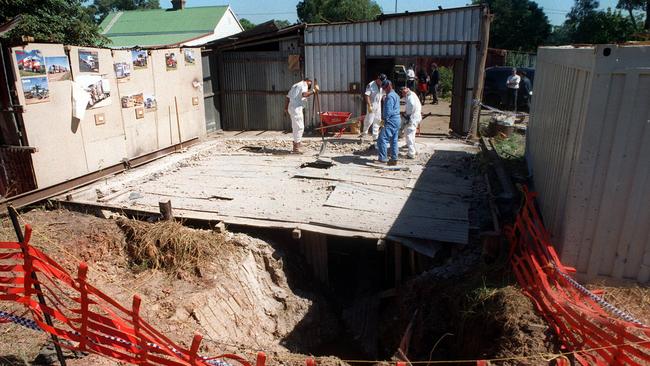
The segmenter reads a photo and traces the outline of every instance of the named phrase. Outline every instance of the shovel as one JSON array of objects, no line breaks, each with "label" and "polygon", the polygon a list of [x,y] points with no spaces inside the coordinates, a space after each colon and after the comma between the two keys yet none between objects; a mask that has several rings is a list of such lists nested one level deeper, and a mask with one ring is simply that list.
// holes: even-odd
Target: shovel
[{"label": "shovel", "polygon": [[[319,122],[319,128],[321,132],[322,143],[319,151],[318,156],[320,157],[324,154],[326,150],[327,140],[325,140],[325,132],[323,128],[323,125],[321,117],[321,111],[320,100],[319,96],[318,91],[316,91],[314,97],[314,102],[315,106],[314,111],[317,113]],[[318,79],[314,79],[314,83],[316,87],[318,85],[317,80]]]}]

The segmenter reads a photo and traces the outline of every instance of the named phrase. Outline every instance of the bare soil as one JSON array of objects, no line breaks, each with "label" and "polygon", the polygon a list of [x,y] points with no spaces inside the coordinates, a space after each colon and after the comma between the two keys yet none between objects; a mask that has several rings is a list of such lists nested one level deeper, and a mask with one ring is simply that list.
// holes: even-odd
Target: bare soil
[{"label": "bare soil", "polygon": [[[220,241],[219,256],[197,273],[157,270],[132,262],[127,252],[129,238],[115,221],[64,210],[48,211],[37,209],[29,212],[23,216],[24,221],[31,223],[34,230],[31,243],[59,262],[71,273],[76,273],[77,263],[84,260],[90,266],[89,281],[122,304],[130,304],[133,295],[138,292],[143,300],[143,316],[152,326],[187,348],[195,331],[204,334],[202,353],[209,356],[231,351],[253,360],[256,351],[265,349],[270,359],[277,357],[288,360],[288,364],[304,364],[304,355],[290,353],[289,348],[300,347],[300,343],[327,340],[338,333],[337,324],[323,299],[317,295],[288,287],[285,264],[297,262],[275,246],[244,234],[210,234]],[[0,328],[0,364],[25,364],[33,360],[47,341],[45,334],[10,324]],[[104,365],[119,364],[95,356],[70,361],[78,365]],[[3,219],[0,228],[0,240],[16,240],[9,219]],[[23,315],[25,310],[0,302],[0,309]],[[308,286],[309,276],[302,276],[304,285]],[[205,230],[195,230],[201,235],[206,236]],[[323,327],[318,322],[333,325]],[[331,364],[338,363],[333,357]]]},{"label": "bare soil", "polygon": [[[412,327],[411,341],[408,345],[408,353],[411,359],[424,360],[459,360],[509,358],[546,354],[557,351],[556,341],[543,320],[535,311],[532,303],[515,286],[511,285],[512,281],[503,267],[505,263],[501,262],[489,265],[479,264],[476,269],[462,275],[443,278],[426,273],[410,282],[406,297],[394,305],[399,308],[399,315],[391,324],[404,331],[410,322]],[[403,331],[384,333],[382,339],[387,350],[400,343]],[[521,360],[500,362],[499,365],[534,365],[541,364],[538,358],[529,361]]]}]

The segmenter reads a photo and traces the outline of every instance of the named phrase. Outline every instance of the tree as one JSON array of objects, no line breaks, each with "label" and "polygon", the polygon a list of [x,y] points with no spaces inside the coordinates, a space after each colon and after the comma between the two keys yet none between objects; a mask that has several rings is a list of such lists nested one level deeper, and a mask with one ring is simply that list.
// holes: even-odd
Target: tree
[{"label": "tree", "polygon": [[632,23],[636,25],[636,20],[634,16],[634,11],[636,10],[645,11],[645,17],[644,28],[646,31],[650,31],[650,0],[618,0],[616,8],[621,9],[627,10],[629,16],[632,21]]},{"label": "tree", "polygon": [[299,21],[307,23],[347,21],[352,21],[373,20],[383,12],[381,8],[374,0],[302,0],[297,5],[297,10]]},{"label": "tree", "polygon": [[567,15],[567,19],[563,25],[563,31],[566,32],[569,43],[579,44],[584,43],[604,43],[623,42],[631,39],[637,30],[636,24],[632,22],[619,11],[615,11],[608,9],[605,11],[598,10],[599,2],[594,0],[576,0],[575,4]]},{"label": "tree", "polygon": [[245,32],[246,31],[256,27],[256,24],[252,23],[252,22],[245,18],[241,18],[239,21]]},{"label": "tree", "polygon": [[97,22],[100,23],[110,12],[143,9],[161,9],[159,0],[94,0],[92,5],[87,7]]},{"label": "tree", "polygon": [[23,36],[32,36],[36,42],[64,43],[71,45],[94,46],[101,46],[111,41],[101,35],[98,27],[93,21],[84,8],[81,0],[14,0],[9,2],[0,0],[0,24],[5,22],[21,14],[21,20],[15,29],[9,32],[4,38],[10,42],[20,42]]},{"label": "tree", "polygon": [[547,39],[551,33],[551,26],[548,18],[536,2],[528,0],[475,0],[474,3],[487,3],[491,11],[494,15],[494,19],[490,27],[490,47],[499,48],[512,50],[533,51]]},{"label": "tree", "polygon": [[279,29],[288,27],[292,24],[287,20],[274,20],[275,24]]}]

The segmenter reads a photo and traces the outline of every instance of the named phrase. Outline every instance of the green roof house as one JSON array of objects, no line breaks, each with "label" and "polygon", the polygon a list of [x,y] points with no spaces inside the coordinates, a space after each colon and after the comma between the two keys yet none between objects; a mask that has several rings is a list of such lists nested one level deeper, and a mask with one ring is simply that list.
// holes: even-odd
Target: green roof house
[{"label": "green roof house", "polygon": [[207,42],[226,37],[243,31],[242,27],[229,5],[197,7],[185,7],[186,0],[172,0],[172,9],[164,9],[121,11],[111,13],[99,24],[103,34],[113,42],[108,47],[115,48],[129,48],[137,46],[145,47],[158,46],[194,46],[201,45]]}]

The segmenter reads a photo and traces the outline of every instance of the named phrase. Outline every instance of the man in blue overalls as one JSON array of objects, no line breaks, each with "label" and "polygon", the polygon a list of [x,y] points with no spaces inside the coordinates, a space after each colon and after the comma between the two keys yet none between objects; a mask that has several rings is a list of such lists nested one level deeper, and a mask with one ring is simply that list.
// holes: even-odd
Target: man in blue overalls
[{"label": "man in blue overalls", "polygon": [[[380,133],[377,141],[378,157],[379,162],[386,163],[392,167],[397,164],[398,154],[398,145],[399,131],[401,122],[400,113],[400,98],[394,90],[391,81],[387,80],[382,82],[382,87],[386,95],[382,113],[384,124],[383,128]],[[390,144],[390,160],[387,159],[387,145]]]}]

